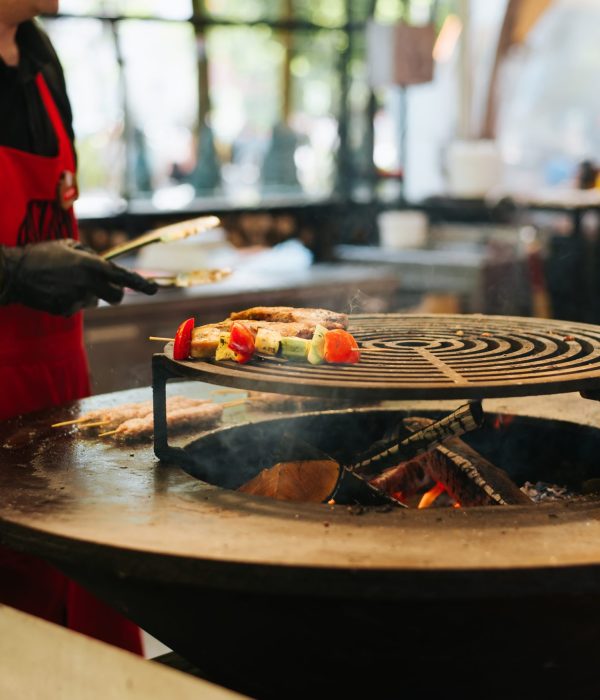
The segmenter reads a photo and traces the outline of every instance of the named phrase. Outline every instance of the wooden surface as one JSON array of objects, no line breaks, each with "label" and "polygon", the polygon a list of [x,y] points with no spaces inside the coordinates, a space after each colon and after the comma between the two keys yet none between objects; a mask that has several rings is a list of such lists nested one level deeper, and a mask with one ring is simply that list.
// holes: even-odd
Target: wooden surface
[{"label": "wooden surface", "polygon": [[0,697],[6,700],[164,700],[171,697],[180,700],[234,700],[243,696],[202,680],[162,666],[111,646],[5,606],[0,606]]},{"label": "wooden surface", "polygon": [[[217,586],[281,590],[321,588],[323,566],[341,589],[360,590],[371,577],[382,585],[381,571],[389,573],[391,586],[407,578],[413,582],[423,575],[435,587],[437,572],[454,571],[537,571],[547,588],[552,585],[551,570],[600,564],[600,508],[597,503],[580,504],[565,510],[557,506],[485,508],[439,511],[366,512],[357,518],[344,507],[309,504],[286,504],[216,488],[194,479],[177,467],[157,463],[150,444],[121,448],[111,441],[83,437],[75,428],[58,433],[47,427],[53,422],[72,417],[89,408],[150,397],[149,389],[95,397],[75,405],[0,426],[2,465],[0,472],[0,539],[8,544],[65,564],[103,567],[126,577],[133,571],[158,579],[195,583],[205,581]],[[484,410],[570,420],[600,427],[600,404],[574,395],[484,401]],[[207,395],[212,387],[198,383],[176,384],[177,393]],[[248,418],[240,408],[229,410],[228,422]],[[455,408],[458,402],[436,403],[436,408]],[[491,575],[489,584],[500,585],[503,578]],[[267,416],[253,413],[252,418],[258,420]]]}]

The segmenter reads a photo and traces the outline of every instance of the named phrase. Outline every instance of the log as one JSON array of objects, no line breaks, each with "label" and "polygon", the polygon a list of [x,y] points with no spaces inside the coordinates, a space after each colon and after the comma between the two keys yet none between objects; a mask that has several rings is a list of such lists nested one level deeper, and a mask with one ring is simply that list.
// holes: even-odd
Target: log
[{"label": "log", "polygon": [[[447,489],[449,494],[463,506],[490,505],[506,505],[531,504],[531,499],[518,488],[503,469],[498,468],[458,437],[451,437],[431,451],[387,470],[371,481],[372,485],[388,493],[404,491],[403,486],[409,490],[410,476],[418,468],[434,481],[442,483]],[[431,424],[432,420],[425,418],[413,417],[404,419],[403,423],[408,430],[419,431]]]},{"label": "log", "polygon": [[[384,468],[400,462],[406,462],[419,455],[430,451],[450,437],[462,435],[481,426],[484,420],[484,416],[481,402],[476,401],[463,405],[448,415],[436,421],[425,419],[426,423],[422,423],[412,434],[401,440],[396,434],[390,439],[378,442],[369,450],[361,455],[355,463],[348,468],[363,477],[371,477],[381,473]],[[402,423],[406,428],[406,419]]]},{"label": "log", "polygon": [[340,467],[338,463],[332,460],[301,460],[292,462],[281,462],[268,469],[264,469],[256,476],[248,482],[241,486],[238,490],[247,494],[258,495],[286,501],[322,503],[330,499],[338,482],[340,473]]},{"label": "log", "polygon": [[351,472],[326,453],[290,432],[284,432],[278,446],[273,453],[274,466],[263,470],[255,477],[237,489],[246,493],[299,502],[327,502],[333,499],[336,504],[352,505],[404,507],[404,505],[371,485],[363,478]]}]

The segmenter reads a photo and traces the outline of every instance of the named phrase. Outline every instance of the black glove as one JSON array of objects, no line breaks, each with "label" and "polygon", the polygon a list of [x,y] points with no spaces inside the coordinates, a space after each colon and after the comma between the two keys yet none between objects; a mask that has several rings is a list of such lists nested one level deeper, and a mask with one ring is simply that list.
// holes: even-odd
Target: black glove
[{"label": "black glove", "polygon": [[86,306],[92,305],[100,298],[112,304],[121,302],[126,287],[148,294],[154,294],[158,288],[155,283],[103,259],[74,240],[68,239],[28,245],[24,247],[0,247],[0,304],[20,303],[36,309],[58,315],[69,316]]}]

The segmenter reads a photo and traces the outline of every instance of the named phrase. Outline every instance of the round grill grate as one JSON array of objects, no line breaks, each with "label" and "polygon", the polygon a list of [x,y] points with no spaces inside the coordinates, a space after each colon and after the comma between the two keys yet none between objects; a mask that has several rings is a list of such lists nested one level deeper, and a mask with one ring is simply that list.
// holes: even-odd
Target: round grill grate
[{"label": "round grill grate", "polygon": [[255,390],[352,399],[427,399],[504,397],[600,389],[600,327],[584,324],[529,318],[475,315],[420,315],[380,314],[351,316],[349,329],[361,345],[361,361],[355,365],[310,365],[306,363],[255,360],[247,365],[198,361],[179,363],[190,373],[207,382]]}]

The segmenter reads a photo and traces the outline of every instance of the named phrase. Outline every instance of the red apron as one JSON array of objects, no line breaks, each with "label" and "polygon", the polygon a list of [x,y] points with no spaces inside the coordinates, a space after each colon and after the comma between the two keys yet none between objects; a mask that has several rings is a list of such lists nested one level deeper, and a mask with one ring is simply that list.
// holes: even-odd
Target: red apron
[{"label": "red apron", "polygon": [[[82,398],[90,393],[88,369],[83,342],[81,313],[65,318],[34,310],[18,304],[0,307],[0,324],[2,340],[0,347],[0,420]],[[76,193],[71,182],[76,167],[73,149],[58,109],[42,76],[38,74],[36,83],[57,138],[58,152],[55,157],[40,156],[0,145],[0,245],[13,246],[60,238],[79,238],[72,205]],[[0,547],[0,603],[4,603],[141,654],[139,629],[86,592],[43,561]]]}]

